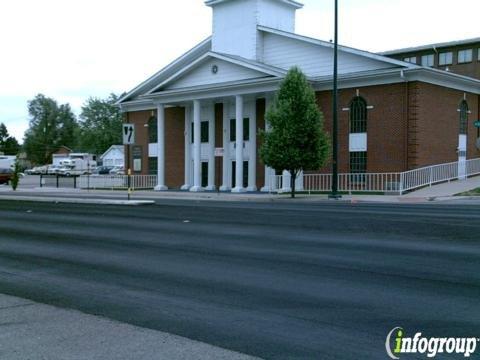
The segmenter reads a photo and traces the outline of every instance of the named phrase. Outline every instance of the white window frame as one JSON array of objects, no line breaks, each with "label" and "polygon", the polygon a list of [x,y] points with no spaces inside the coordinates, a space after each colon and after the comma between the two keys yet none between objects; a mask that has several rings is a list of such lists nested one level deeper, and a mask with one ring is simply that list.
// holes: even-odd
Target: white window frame
[{"label": "white window frame", "polygon": [[424,66],[429,67],[433,67],[435,62],[435,58],[434,54],[429,54],[421,56],[421,65]]},{"label": "white window frame", "polygon": [[[449,51],[447,52],[443,52],[439,54],[439,66],[453,65],[453,52]],[[442,59],[442,56],[445,56],[445,59]]]},{"label": "white window frame", "polygon": [[464,49],[458,51],[458,63],[461,64],[469,63],[473,61],[473,49]]},{"label": "white window frame", "polygon": [[416,56],[412,56],[410,57],[405,57],[403,61],[406,62],[412,63],[413,64],[417,64],[417,58]]}]

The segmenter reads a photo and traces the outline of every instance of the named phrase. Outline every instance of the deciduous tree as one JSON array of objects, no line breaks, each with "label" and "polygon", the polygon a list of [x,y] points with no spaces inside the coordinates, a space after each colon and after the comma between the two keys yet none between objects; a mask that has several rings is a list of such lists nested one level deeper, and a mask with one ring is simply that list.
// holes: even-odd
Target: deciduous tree
[{"label": "deciduous tree", "polygon": [[116,145],[121,144],[122,140],[121,132],[122,130],[122,116],[120,110],[115,104],[118,99],[117,95],[111,94],[107,99],[89,98],[82,108],[80,119],[80,124],[79,137],[80,141],[79,146],[84,151],[99,155],[103,153],[112,145]]},{"label": "deciduous tree", "polygon": [[0,152],[5,154],[6,155],[17,155],[20,149],[20,146],[17,140],[13,137],[9,135],[6,125],[4,123],[0,123]]},{"label": "deciduous tree", "polygon": [[24,147],[28,159],[35,164],[48,164],[51,162],[52,154],[58,150],[61,146],[75,147],[77,140],[75,136],[78,126],[75,116],[72,111],[69,104],[58,105],[56,101],[41,94],[39,94],[32,100],[28,102],[28,109],[30,117],[29,129],[25,132]]},{"label": "deciduous tree", "polygon": [[298,174],[302,171],[319,169],[325,165],[329,155],[329,139],[323,128],[323,116],[316,103],[314,91],[301,71],[295,67],[290,70],[281,85],[272,107],[266,111],[266,119],[270,126],[270,130],[263,133],[263,144],[260,150],[260,156],[266,165],[279,171],[287,170],[291,176],[291,196],[295,197],[295,185]]}]

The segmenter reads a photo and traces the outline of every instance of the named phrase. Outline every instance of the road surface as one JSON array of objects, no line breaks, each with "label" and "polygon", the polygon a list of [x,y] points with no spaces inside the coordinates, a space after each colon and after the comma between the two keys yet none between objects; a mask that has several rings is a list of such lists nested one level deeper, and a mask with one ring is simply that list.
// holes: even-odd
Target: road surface
[{"label": "road surface", "polygon": [[478,206],[457,205],[407,205],[328,203],[290,203],[286,200],[273,203],[233,203],[165,201],[153,206],[133,208],[106,206],[30,203],[0,201],[0,292],[109,318],[151,329],[156,329],[243,353],[270,359],[386,359],[385,338],[391,329],[400,325],[411,337],[417,330],[428,336],[479,337],[480,321],[480,212]]}]

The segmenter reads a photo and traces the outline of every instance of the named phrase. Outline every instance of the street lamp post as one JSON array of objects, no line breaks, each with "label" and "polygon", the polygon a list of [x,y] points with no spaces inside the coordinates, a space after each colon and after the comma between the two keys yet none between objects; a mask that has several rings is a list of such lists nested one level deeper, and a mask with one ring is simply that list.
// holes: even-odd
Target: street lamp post
[{"label": "street lamp post", "polygon": [[333,199],[338,199],[342,197],[338,193],[338,104],[338,36],[338,0],[335,0],[335,8],[334,51],[334,60],[333,83],[333,139],[332,143],[333,147],[332,152],[332,186],[331,193],[329,197]]}]

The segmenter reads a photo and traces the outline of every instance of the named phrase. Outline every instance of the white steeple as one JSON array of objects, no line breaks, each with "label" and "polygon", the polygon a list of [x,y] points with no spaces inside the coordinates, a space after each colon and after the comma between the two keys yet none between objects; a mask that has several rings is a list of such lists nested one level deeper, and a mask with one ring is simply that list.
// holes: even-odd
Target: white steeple
[{"label": "white steeple", "polygon": [[213,9],[212,44],[212,50],[216,52],[240,56],[248,59],[259,60],[258,52],[261,41],[259,37],[258,26],[264,26],[289,32],[295,32],[295,16],[296,10],[304,7],[301,3],[291,0],[209,0],[204,3]]}]

